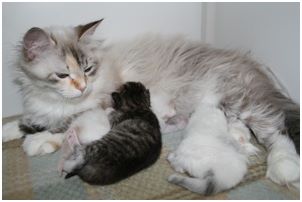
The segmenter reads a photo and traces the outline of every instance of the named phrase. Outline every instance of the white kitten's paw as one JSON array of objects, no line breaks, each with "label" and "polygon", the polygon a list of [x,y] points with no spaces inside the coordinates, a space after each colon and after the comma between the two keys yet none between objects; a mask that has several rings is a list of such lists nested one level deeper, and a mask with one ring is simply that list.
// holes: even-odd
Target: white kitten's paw
[{"label": "white kitten's paw", "polygon": [[300,174],[300,159],[298,155],[296,154],[283,152],[281,151],[279,152],[271,152],[268,157],[268,167],[266,175],[269,178],[274,182],[281,185],[292,185],[295,187],[299,188]]},{"label": "white kitten's paw", "polygon": [[20,121],[16,120],[15,121],[7,123],[8,124],[3,125],[2,132],[2,142],[7,142],[12,140],[21,138],[23,135],[23,134],[19,129],[19,122]]},{"label": "white kitten's paw", "polygon": [[176,154],[174,153],[170,153],[167,158],[167,159],[169,162],[172,168],[177,172],[181,173],[185,173],[185,172],[184,168],[183,168],[178,160],[177,161]]},{"label": "white kitten's paw", "polygon": [[176,174],[173,174],[168,177],[168,182],[175,184],[177,184],[181,183],[184,179],[184,177],[180,175]]},{"label": "white kitten's paw", "polygon": [[54,134],[49,133],[51,132],[45,131],[43,132],[37,133],[33,135],[27,135],[25,139],[22,146],[25,153],[29,156],[42,155],[46,154],[51,153],[59,149],[63,141],[63,139],[64,135],[60,133]]},{"label": "white kitten's paw", "polygon": [[167,159],[169,162],[173,161],[174,158],[175,160],[176,154],[172,152],[173,153],[170,153],[167,157]]}]

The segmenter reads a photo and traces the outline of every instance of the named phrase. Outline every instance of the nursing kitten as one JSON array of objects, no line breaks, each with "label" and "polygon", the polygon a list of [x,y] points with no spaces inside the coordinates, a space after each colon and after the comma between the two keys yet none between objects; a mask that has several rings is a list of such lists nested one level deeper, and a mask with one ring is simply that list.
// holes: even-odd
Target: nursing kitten
[{"label": "nursing kitten", "polygon": [[[230,135],[229,128],[225,115],[221,110],[211,105],[205,104],[197,109],[199,113],[194,114],[186,130],[186,135],[176,150],[168,156],[168,160],[173,168],[178,172],[183,173],[187,172],[190,176],[185,176],[177,174],[172,175],[167,179],[170,182],[186,188],[193,192],[207,195],[208,194],[216,193],[233,187],[239,183],[243,178],[247,171],[248,156],[254,152],[257,152],[257,148],[252,145],[249,141],[249,132],[245,130],[243,125],[236,124],[230,125],[231,132],[234,132],[234,136]],[[250,150],[246,151],[245,146],[247,145]],[[238,131],[248,132],[247,134],[239,132]],[[194,124],[198,120],[198,125]]]},{"label": "nursing kitten", "polygon": [[65,178],[68,178],[77,175],[83,180],[92,184],[104,185],[114,183],[126,178],[151,165],[157,160],[160,154],[162,144],[161,139],[160,127],[157,119],[155,115],[151,110],[150,101],[150,93],[141,83],[129,82],[120,87],[119,92],[112,93],[113,105],[114,110],[109,115],[111,130],[99,140],[93,142],[87,145],[82,145],[76,140],[77,136],[81,136],[81,131],[77,131],[78,135],[73,132],[69,135],[71,144],[74,144],[73,153],[64,163],[63,170],[68,173]]}]

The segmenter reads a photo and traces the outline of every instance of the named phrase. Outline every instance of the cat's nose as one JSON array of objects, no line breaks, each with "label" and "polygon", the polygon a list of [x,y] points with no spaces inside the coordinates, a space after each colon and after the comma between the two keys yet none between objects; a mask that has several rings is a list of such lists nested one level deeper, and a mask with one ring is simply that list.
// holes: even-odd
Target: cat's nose
[{"label": "cat's nose", "polygon": [[86,83],[85,85],[78,86],[78,90],[79,90],[83,93],[85,90],[87,86],[86,87]]},{"label": "cat's nose", "polygon": [[71,82],[74,87],[79,90],[83,93],[85,90],[87,86],[86,81],[83,79],[72,79]]}]

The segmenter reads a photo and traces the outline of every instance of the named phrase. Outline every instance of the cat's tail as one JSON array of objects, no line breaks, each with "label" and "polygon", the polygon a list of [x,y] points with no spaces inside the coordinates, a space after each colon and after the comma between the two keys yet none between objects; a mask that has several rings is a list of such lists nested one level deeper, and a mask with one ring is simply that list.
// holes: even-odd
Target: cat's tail
[{"label": "cat's tail", "polygon": [[169,182],[185,188],[193,192],[204,195],[209,195],[217,193],[230,188],[236,185],[236,184],[230,187],[222,186],[217,183],[213,175],[205,178],[198,178],[185,176],[177,174],[173,174],[169,176],[168,180]]},{"label": "cat's tail", "polygon": [[285,122],[284,122],[287,133],[292,141],[293,141],[295,146],[296,151],[300,156],[300,107],[296,104],[292,102],[290,101],[292,100],[287,100],[284,111],[285,118]]}]

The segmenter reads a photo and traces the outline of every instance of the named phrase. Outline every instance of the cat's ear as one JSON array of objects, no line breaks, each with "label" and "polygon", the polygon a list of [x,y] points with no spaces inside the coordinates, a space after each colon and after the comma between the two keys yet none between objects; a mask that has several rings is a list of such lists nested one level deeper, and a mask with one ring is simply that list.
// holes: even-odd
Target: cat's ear
[{"label": "cat's ear", "polygon": [[24,55],[28,60],[32,60],[34,59],[45,50],[50,46],[51,42],[49,37],[47,33],[43,30],[39,28],[35,27],[34,27],[27,31],[23,38],[23,47]]},{"label": "cat's ear", "polygon": [[113,102],[113,107],[116,109],[120,108],[122,104],[122,100],[120,94],[116,92],[114,92],[111,94],[114,104]]},{"label": "cat's ear", "polygon": [[85,36],[90,35],[92,35],[95,31],[98,26],[103,20],[104,19],[101,19],[84,25],[80,25],[75,28],[78,35],[78,38],[79,40]]}]

